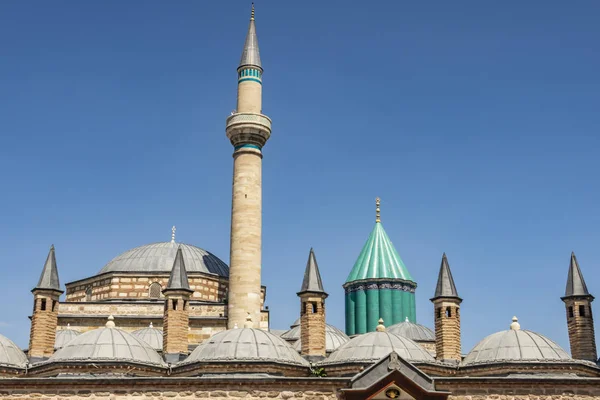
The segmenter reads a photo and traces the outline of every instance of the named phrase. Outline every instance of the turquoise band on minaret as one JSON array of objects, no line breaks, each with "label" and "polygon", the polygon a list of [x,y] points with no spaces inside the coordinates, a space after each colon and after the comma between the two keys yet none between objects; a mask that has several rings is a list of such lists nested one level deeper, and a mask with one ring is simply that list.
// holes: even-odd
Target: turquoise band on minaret
[{"label": "turquoise band on minaret", "polygon": [[244,144],[242,145],[236,146],[235,145],[234,150],[244,149],[242,148],[255,149],[261,151],[261,147],[257,145],[253,144]]}]

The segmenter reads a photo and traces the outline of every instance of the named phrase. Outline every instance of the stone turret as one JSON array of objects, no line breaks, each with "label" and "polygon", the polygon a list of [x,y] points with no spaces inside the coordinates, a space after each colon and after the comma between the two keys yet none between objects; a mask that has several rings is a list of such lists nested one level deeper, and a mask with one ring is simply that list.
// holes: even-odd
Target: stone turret
[{"label": "stone turret", "polygon": [[260,326],[261,316],[261,257],[262,235],[262,149],[271,135],[271,120],[262,113],[262,78],[263,70],[261,62],[256,31],[253,6],[250,22],[242,55],[237,71],[238,83],[237,108],[226,120],[226,134],[234,148],[233,156],[234,160],[233,175],[232,206],[230,245],[230,260],[228,302],[228,328],[244,325],[247,314]]},{"label": "stone turret", "polygon": [[163,354],[166,361],[172,363],[177,362],[188,354],[189,303],[189,298],[193,292],[190,288],[181,246],[177,251],[173,266],[167,286],[163,291],[165,297],[163,321]]},{"label": "stone turret", "polygon": [[319,269],[313,249],[311,248],[305,271],[301,289],[297,294],[301,300],[301,315],[300,319],[301,333],[301,355],[305,358],[312,362],[320,361],[326,357],[326,329],[325,300],[328,296],[323,287]]},{"label": "stone turret", "polygon": [[568,330],[571,353],[573,358],[596,362],[597,360],[593,315],[591,304],[595,298],[589,293],[577,260],[573,252],[571,256],[567,282],[565,296],[561,298],[565,304],[566,309]]},{"label": "stone turret", "polygon": [[462,300],[458,295],[447,258],[444,252],[442,259],[436,288],[434,296],[431,300],[434,305],[435,337],[436,337],[436,359],[443,361],[449,361],[460,362],[461,358],[460,306]]},{"label": "stone turret", "polygon": [[60,284],[59,279],[54,246],[52,245],[43,268],[40,278],[36,286],[32,291],[34,298],[34,308],[31,323],[30,337],[28,354],[32,362],[43,360],[48,358],[53,354],[57,328],[58,316],[59,297],[63,292],[60,288]]}]

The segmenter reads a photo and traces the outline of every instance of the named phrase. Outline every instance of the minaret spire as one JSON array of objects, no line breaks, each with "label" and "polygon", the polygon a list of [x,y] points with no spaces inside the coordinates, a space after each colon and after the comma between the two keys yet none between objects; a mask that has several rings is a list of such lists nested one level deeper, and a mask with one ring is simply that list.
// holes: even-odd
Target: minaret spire
[{"label": "minaret spire", "polygon": [[298,295],[307,292],[315,293],[319,293],[327,295],[323,288],[322,282],[319,269],[313,249],[311,247],[304,275],[303,281],[300,292],[298,292]]},{"label": "minaret spire", "polygon": [[438,279],[434,296],[433,300],[444,297],[445,298],[454,298],[461,299],[458,295],[457,291],[448,262],[446,254],[444,252],[442,259],[438,276]]},{"label": "minaret spire", "polygon": [[567,282],[565,293],[565,297],[576,296],[590,296],[589,292],[581,271],[576,257],[573,251],[571,256]]},{"label": "minaret spire", "polygon": [[49,252],[37,285],[35,289],[53,290],[62,292],[60,286],[57,266],[54,245],[52,245]]},{"label": "minaret spire", "polygon": [[256,33],[254,3],[252,3],[252,8],[250,21],[242,54],[239,66],[239,68],[246,66],[254,66],[260,68],[262,72],[262,70],[257,35]]}]

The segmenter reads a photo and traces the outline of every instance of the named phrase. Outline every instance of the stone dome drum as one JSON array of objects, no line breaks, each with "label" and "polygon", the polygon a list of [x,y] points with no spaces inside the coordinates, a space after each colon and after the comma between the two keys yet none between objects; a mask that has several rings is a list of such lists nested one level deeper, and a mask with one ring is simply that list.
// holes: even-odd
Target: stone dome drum
[{"label": "stone dome drum", "polygon": [[398,323],[387,328],[387,331],[402,337],[410,339],[417,342],[435,342],[435,335],[434,331],[423,325],[410,322],[407,317],[406,320],[403,322]]},{"label": "stone dome drum", "polygon": [[164,364],[160,355],[146,343],[126,332],[113,327],[106,327],[86,332],[72,340],[50,357],[49,362],[129,362],[163,366]]},{"label": "stone dome drum", "polygon": [[285,340],[266,331],[252,328],[243,328],[241,329],[232,329],[219,332],[214,335],[199,345],[182,364],[198,362],[269,362],[300,366],[309,366],[308,362],[301,357]]},{"label": "stone dome drum", "polygon": [[478,343],[468,354],[463,360],[462,365],[470,365],[503,362],[529,362],[566,361],[571,360],[569,354],[553,341],[540,334],[526,330],[521,330],[519,325],[514,317],[511,329],[505,331],[501,331],[488,336]]},{"label": "stone dome drum", "polygon": [[27,364],[28,360],[26,356],[16,344],[9,339],[2,335],[0,335],[0,366],[14,367],[21,368]]},{"label": "stone dome drum", "polygon": [[395,335],[386,331],[378,331],[360,335],[354,338],[342,345],[320,364],[371,363],[379,360],[393,351],[406,360],[411,361],[428,361],[433,362],[434,358],[424,349],[417,343],[409,339]]},{"label": "stone dome drum", "polygon": [[192,273],[196,272],[216,275],[224,277],[229,277],[229,269],[228,265],[211,253],[198,247],[186,244],[171,242],[160,242],[137,247],[129,250],[121,254],[113,259],[100,270],[99,274],[110,272],[160,272],[169,273],[173,266],[178,247],[181,247],[183,254],[187,272]]}]

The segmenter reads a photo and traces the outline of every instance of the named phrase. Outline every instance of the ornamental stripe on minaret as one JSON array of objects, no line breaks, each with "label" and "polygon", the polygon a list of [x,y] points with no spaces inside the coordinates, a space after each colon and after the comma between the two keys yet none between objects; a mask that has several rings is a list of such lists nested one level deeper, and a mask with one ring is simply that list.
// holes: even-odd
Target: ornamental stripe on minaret
[{"label": "ornamental stripe on minaret", "polygon": [[226,134],[234,148],[233,156],[234,160],[232,194],[232,203],[228,305],[228,328],[244,325],[248,314],[256,327],[261,327],[261,277],[262,215],[262,149],[271,135],[271,120],[262,113],[262,70],[253,7],[245,43],[237,73],[238,82],[237,109],[226,119]]}]

